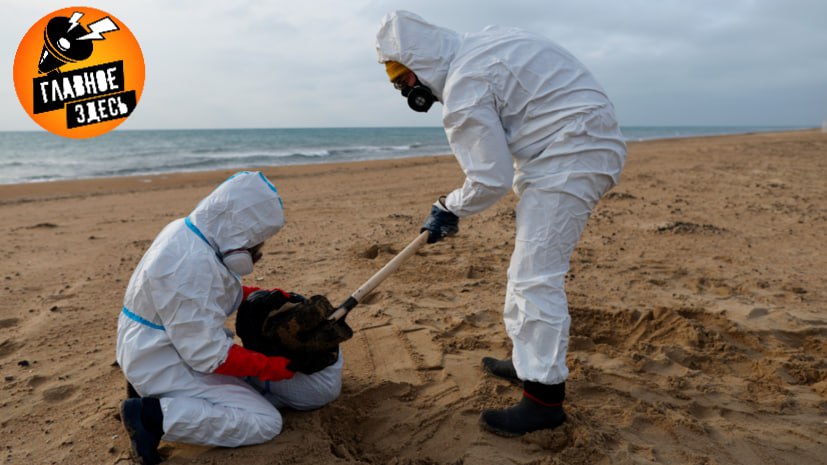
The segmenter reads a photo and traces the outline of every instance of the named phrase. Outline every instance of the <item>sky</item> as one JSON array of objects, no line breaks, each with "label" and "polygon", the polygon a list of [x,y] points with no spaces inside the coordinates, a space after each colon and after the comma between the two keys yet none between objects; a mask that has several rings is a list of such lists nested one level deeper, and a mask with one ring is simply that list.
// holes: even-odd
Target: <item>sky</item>
[{"label": "sky", "polygon": [[17,100],[12,75],[14,57],[20,41],[34,23],[56,10],[77,5],[102,9],[126,24],[141,46],[146,67],[146,81],[138,108],[118,129],[441,126],[439,103],[427,114],[413,113],[388,82],[383,66],[376,62],[375,35],[383,15],[395,9],[407,9],[435,24],[462,32],[474,32],[492,24],[523,28],[547,36],[577,56],[594,74],[614,102],[621,126],[767,126],[820,127],[827,117],[827,0],[581,0],[576,2],[559,0],[429,0],[407,1],[363,0],[243,1],[193,0],[84,0],[78,3],[43,0],[0,0],[0,65],[0,130],[41,130],[27,115]]}]

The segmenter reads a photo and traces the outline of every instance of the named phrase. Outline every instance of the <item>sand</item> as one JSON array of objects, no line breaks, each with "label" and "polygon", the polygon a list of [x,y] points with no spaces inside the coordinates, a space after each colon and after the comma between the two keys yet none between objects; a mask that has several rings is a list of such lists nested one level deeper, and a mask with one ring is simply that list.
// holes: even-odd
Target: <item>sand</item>
[{"label": "sand", "polygon": [[[483,214],[462,221],[458,237],[421,249],[347,317],[357,334],[342,346],[346,359],[343,393],[335,403],[314,412],[285,412],[285,431],[267,444],[229,450],[162,442],[169,464],[699,464],[827,464],[827,316],[824,271],[827,267],[827,135],[815,130],[632,143],[623,179],[596,208],[574,255],[567,285],[573,324],[569,355],[568,422],[559,429],[506,440],[478,428],[479,410],[510,405],[521,395],[518,388],[483,375],[478,364],[484,355],[507,356],[511,345],[500,321],[507,266],[513,245],[515,197],[511,194]],[[114,338],[125,285],[144,251],[165,223],[185,215],[230,172],[201,173],[0,186],[0,282],[0,462],[7,464],[128,464],[128,441],[117,416],[125,382],[114,360]],[[388,161],[264,168],[284,197],[288,224],[266,249],[265,258],[246,283],[327,296],[335,304],[342,301],[415,237],[433,199],[462,183],[462,173],[451,155]]]}]

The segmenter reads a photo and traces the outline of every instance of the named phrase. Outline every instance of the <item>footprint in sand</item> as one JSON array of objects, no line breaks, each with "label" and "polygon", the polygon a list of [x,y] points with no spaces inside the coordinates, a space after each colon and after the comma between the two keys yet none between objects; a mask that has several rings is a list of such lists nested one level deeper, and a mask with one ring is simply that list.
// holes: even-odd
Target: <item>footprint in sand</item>
[{"label": "footprint in sand", "polygon": [[385,253],[395,255],[399,252],[390,245],[388,244],[374,244],[364,251],[358,254],[360,258],[373,259],[378,257],[381,253]]},{"label": "footprint in sand", "polygon": [[0,357],[4,357],[16,351],[21,345],[15,341],[11,339],[7,339],[0,342]]},{"label": "footprint in sand", "polygon": [[72,385],[62,385],[44,390],[42,394],[43,399],[49,402],[59,402],[68,399],[76,391],[76,387]]},{"label": "footprint in sand", "polygon": [[362,258],[370,259],[374,259],[378,256],[380,251],[380,247],[377,245],[373,245],[358,255]]},{"label": "footprint in sand", "polygon": [[0,329],[11,328],[17,326],[19,322],[19,318],[8,318],[6,319],[0,319]]},{"label": "footprint in sand", "polygon": [[748,314],[746,319],[754,319],[758,318],[763,317],[769,314],[771,312],[766,308],[756,307],[751,310]]},{"label": "footprint in sand", "polygon": [[483,277],[485,271],[482,267],[470,265],[467,270],[465,274],[465,278],[470,279],[478,279]]},{"label": "footprint in sand", "polygon": [[29,379],[28,384],[30,387],[35,388],[41,385],[47,381],[48,380],[45,376],[35,375]]}]

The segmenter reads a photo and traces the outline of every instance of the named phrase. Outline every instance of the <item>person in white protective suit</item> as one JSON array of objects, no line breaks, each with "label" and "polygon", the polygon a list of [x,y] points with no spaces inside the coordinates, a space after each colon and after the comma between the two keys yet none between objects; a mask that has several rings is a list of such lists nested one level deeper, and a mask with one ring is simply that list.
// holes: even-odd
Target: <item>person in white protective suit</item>
[{"label": "person in white protective suit", "polygon": [[519,199],[516,209],[516,240],[509,268],[503,319],[513,347],[510,359],[483,358],[484,371],[523,386],[523,396],[516,406],[482,411],[480,422],[485,429],[509,437],[543,429],[553,429],[565,421],[563,403],[568,372],[566,362],[570,322],[564,284],[570,257],[599,198],[618,182],[627,151],[609,98],[590,72],[574,56],[545,37],[518,29],[489,26],[480,32],[462,34],[430,23],[408,11],[394,11],[384,16],[376,38],[378,61],[384,64],[391,81],[415,111],[427,111],[436,100],[443,104],[442,120],[449,144],[466,176],[462,186],[435,201],[421,231],[428,230],[431,244],[457,232],[459,219],[488,209],[512,187]]},{"label": "person in white protective suit", "polygon": [[[173,221],[161,231],[143,257],[129,281],[118,323],[116,356],[132,394],[121,406],[121,416],[130,437],[133,453],[144,465],[162,462],[157,449],[160,440],[229,447],[262,443],[278,435],[282,427],[282,418],[277,408],[286,407],[302,410],[318,408],[337,398],[341,389],[342,356],[337,356],[321,365],[305,366],[282,357],[264,355],[235,344],[232,335],[223,325],[246,296],[259,289],[242,286],[240,276],[253,272],[253,265],[261,255],[260,246],[284,226],[284,212],[281,198],[272,183],[260,172],[241,172],[231,177],[200,202],[187,217]],[[283,293],[286,300],[303,299],[296,294]]]}]

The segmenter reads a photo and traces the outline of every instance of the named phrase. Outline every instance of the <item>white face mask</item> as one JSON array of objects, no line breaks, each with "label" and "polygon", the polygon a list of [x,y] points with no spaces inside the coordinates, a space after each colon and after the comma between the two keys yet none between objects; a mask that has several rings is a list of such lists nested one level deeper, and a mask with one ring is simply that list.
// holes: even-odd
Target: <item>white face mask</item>
[{"label": "white face mask", "polygon": [[245,249],[231,251],[224,255],[223,260],[224,264],[233,272],[241,276],[245,276],[251,274],[253,271],[253,260],[251,254]]}]

